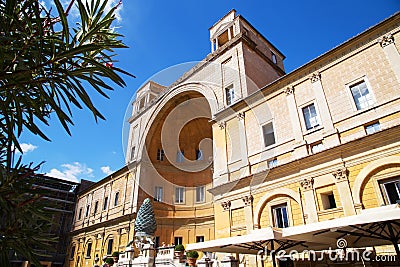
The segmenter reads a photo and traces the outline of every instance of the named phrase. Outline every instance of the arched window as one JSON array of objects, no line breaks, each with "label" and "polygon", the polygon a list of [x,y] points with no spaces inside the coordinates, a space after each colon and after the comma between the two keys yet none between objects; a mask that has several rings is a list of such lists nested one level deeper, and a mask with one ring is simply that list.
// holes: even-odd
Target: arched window
[{"label": "arched window", "polygon": [[111,237],[108,241],[107,248],[107,255],[111,255],[112,254],[113,244],[113,240]]},{"label": "arched window", "polygon": [[93,242],[89,242],[88,244],[87,242],[86,256],[85,254],[86,258],[90,258],[91,257],[92,243]]}]

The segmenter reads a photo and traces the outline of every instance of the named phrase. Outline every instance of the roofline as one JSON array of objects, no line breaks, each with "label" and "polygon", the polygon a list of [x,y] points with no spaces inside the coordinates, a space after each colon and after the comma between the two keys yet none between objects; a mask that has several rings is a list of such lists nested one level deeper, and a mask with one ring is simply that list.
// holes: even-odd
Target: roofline
[{"label": "roofline", "polygon": [[[208,30],[210,30],[225,18],[231,13],[234,12],[236,13],[237,12],[236,9],[232,8],[234,9],[232,9],[221,18],[210,27],[209,28]],[[236,15],[235,18],[237,17]]]}]

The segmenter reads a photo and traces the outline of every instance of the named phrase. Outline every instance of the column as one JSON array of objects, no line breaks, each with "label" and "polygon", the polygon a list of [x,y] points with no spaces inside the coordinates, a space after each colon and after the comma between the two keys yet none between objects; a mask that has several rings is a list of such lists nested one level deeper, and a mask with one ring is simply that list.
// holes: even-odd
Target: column
[{"label": "column", "polygon": [[384,36],[378,40],[379,43],[383,49],[387,59],[388,59],[390,65],[395,74],[398,81],[400,84],[400,57],[399,52],[396,47],[394,42],[394,38],[392,34],[389,33]]},{"label": "column", "polygon": [[314,92],[319,111],[319,113],[321,120],[323,126],[326,133],[331,133],[334,129],[334,128],[328,105],[326,99],[323,89],[321,81],[321,76],[319,72],[317,72],[313,74],[310,78]]},{"label": "column", "polygon": [[318,222],[317,208],[316,205],[315,194],[313,186],[314,181],[313,178],[307,178],[300,182],[300,184],[303,189],[303,193],[305,201],[305,205],[303,207],[304,213],[307,214],[307,223],[311,223]]},{"label": "column", "polygon": [[345,216],[355,215],[356,214],[353,200],[350,187],[348,180],[347,169],[345,168],[340,168],[332,173],[335,179],[336,186],[340,197],[342,206],[344,213]]},{"label": "column", "polygon": [[252,206],[253,200],[253,196],[251,195],[247,195],[243,197],[242,198],[242,199],[244,203],[244,211],[245,221],[247,233],[249,233],[249,231],[254,230],[253,215],[253,210]]},{"label": "column", "polygon": [[245,123],[245,112],[241,112],[237,114],[237,116],[239,125],[240,143],[241,159],[242,163],[242,167],[241,176],[242,177],[248,176],[250,173],[250,169],[248,157],[248,149],[246,132]]},{"label": "column", "polygon": [[303,137],[303,133],[301,127],[300,120],[294,94],[294,86],[288,86],[284,91],[286,95],[287,105],[289,110],[289,114],[292,127],[293,135],[294,135],[295,143],[293,155],[296,158],[300,158],[307,155],[307,149],[306,144]]}]

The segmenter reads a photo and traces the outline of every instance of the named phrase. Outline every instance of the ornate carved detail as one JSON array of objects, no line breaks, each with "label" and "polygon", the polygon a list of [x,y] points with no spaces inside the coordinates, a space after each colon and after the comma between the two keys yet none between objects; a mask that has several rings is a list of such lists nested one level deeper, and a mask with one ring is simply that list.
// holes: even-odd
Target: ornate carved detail
[{"label": "ornate carved detail", "polygon": [[294,86],[290,86],[286,88],[285,91],[286,95],[290,95],[294,94]]},{"label": "ornate carved detail", "polygon": [[338,181],[347,180],[348,176],[347,174],[348,174],[347,170],[346,168],[343,168],[339,169],[333,172],[332,174],[335,178]]},{"label": "ornate carved detail", "polygon": [[394,38],[392,34],[389,33],[387,34],[378,40],[378,41],[380,44],[382,48],[393,43],[394,43]]},{"label": "ornate carved detail", "polygon": [[224,201],[226,202],[222,202],[221,205],[224,210],[227,211],[230,209],[231,203],[230,201]]},{"label": "ornate carved detail", "polygon": [[225,129],[226,125],[226,122],[222,121],[223,122],[219,122],[218,125],[221,130],[224,129]]},{"label": "ornate carved detail", "polygon": [[314,179],[312,178],[308,178],[304,179],[304,180],[300,182],[301,187],[302,185],[303,190],[308,190],[313,188]]},{"label": "ornate carved detail", "polygon": [[239,120],[243,120],[245,117],[245,113],[244,112],[240,112],[237,114],[237,117]]},{"label": "ornate carved detail", "polygon": [[242,197],[243,203],[244,201],[245,206],[251,205],[251,204],[253,200],[253,196],[252,195],[249,195]]},{"label": "ornate carved detail", "polygon": [[313,73],[310,77],[311,83],[313,83],[319,81],[321,77],[321,74],[318,72]]}]

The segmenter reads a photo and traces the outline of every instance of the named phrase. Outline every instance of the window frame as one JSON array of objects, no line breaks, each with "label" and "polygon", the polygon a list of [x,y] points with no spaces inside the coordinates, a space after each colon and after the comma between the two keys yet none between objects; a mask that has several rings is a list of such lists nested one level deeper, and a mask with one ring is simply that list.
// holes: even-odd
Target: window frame
[{"label": "window frame", "polygon": [[90,204],[88,204],[87,206],[86,204],[85,218],[89,217],[90,211]]},{"label": "window frame", "polygon": [[185,160],[184,150],[182,149],[177,151],[176,162],[179,163],[183,163]]},{"label": "window frame", "polygon": [[[199,186],[196,186],[195,195],[195,202],[198,203],[204,203],[205,201],[205,186],[203,185]],[[202,189],[202,193],[200,195],[202,194],[202,199],[199,200],[198,197],[198,190],[201,189]]]},{"label": "window frame", "polygon": [[164,161],[165,155],[165,153],[163,149],[158,148],[157,151],[157,153],[156,160],[160,161]]},{"label": "window frame", "polygon": [[108,197],[107,195],[104,199],[103,206],[103,211],[107,210],[108,204]]},{"label": "window frame", "polygon": [[82,218],[83,207],[80,207],[79,211],[78,212],[78,220],[81,220]]},{"label": "window frame", "polygon": [[119,191],[117,191],[116,193],[115,191],[114,200],[114,207],[118,206],[119,202]]},{"label": "window frame", "polygon": [[[379,181],[378,180],[381,190],[381,191],[385,205],[389,205],[398,204],[396,203],[391,203],[391,201],[387,190],[385,185],[387,184],[396,183],[396,182],[400,184],[400,176],[395,176],[395,177],[387,179],[383,179]],[[396,188],[399,198],[400,200],[400,189],[397,185]]]},{"label": "window frame", "polygon": [[98,211],[98,205],[99,201],[97,201],[99,200],[95,201],[93,214],[95,215]]},{"label": "window frame", "polygon": [[[364,128],[366,135],[370,135],[380,131],[382,130],[381,127],[381,125],[379,121],[377,121],[364,125]],[[378,128],[380,129],[375,130],[376,127],[373,127],[374,131],[373,132],[369,132],[367,129],[372,126],[375,126],[376,125],[380,126]]]},{"label": "window frame", "polygon": [[[320,194],[321,195],[321,199],[322,205],[323,210],[329,210],[333,209],[338,208],[337,201],[336,199],[333,191],[328,191]],[[330,196],[333,196],[334,205],[332,205]]]},{"label": "window frame", "polygon": [[75,253],[76,251],[75,252],[76,248],[76,246],[77,245],[73,244],[72,243],[69,255],[69,260],[74,260]]},{"label": "window frame", "polygon": [[[271,120],[267,122],[266,122],[261,125],[261,135],[263,140],[264,146],[264,148],[269,148],[277,144],[277,141],[275,131],[274,122],[275,121]],[[275,142],[267,145],[264,131],[264,127],[265,127],[270,124],[271,124],[272,128],[272,132],[274,141]]]},{"label": "window frame", "polygon": [[[86,245],[85,257],[86,259],[91,258],[92,247],[92,243],[90,240]],[[90,251],[89,249],[90,247]]]},{"label": "window frame", "polygon": [[[174,202],[176,204],[184,204],[185,202],[185,187],[175,187]],[[177,198],[177,194],[178,190],[182,190],[182,200],[181,197],[179,193],[179,199]],[[181,200],[181,201],[178,202],[178,200]]]},{"label": "window frame", "polygon": [[[315,100],[313,100],[311,101],[306,103],[300,106],[299,106],[301,117],[300,115],[303,128],[305,131],[306,132],[310,132],[322,128],[322,124],[320,115],[319,111],[318,106]],[[314,106],[317,119],[319,125],[313,126],[311,128],[307,128],[307,124],[304,112],[304,109],[312,105]]]},{"label": "window frame", "polygon": [[[376,105],[377,102],[371,85],[366,75],[362,76],[349,82],[345,84],[345,89],[348,95],[352,108],[354,112],[362,112],[368,110]],[[371,97],[372,104],[367,106],[367,107],[360,109],[358,109],[354,99],[351,87],[364,81]]]},{"label": "window frame", "polygon": [[[287,202],[283,202],[285,203],[275,204],[277,205],[271,205],[270,209],[271,211],[272,226],[273,225],[275,226],[273,227],[281,228],[286,228],[291,226],[290,221],[289,209],[288,208],[289,206]],[[275,210],[282,208],[283,207],[285,207],[286,213],[286,217],[287,225],[288,226],[280,227],[279,226],[276,220],[276,215]]]},{"label": "window frame", "polygon": [[[310,150],[311,154],[315,154],[320,152],[326,149],[325,148],[323,141],[317,141],[319,142],[315,142],[311,144],[310,145]],[[314,152],[314,148],[318,148],[320,150],[315,151]]]},{"label": "window frame", "polygon": [[[174,245],[183,244],[183,237],[181,236],[174,236]],[[179,240],[179,242],[175,242],[178,240]]]},{"label": "window frame", "polygon": [[[162,202],[163,200],[163,187],[161,186],[155,186],[155,188],[154,201],[158,202]],[[161,192],[161,198],[158,193]],[[161,191],[160,191],[157,189],[161,189]]]},{"label": "window frame", "polygon": [[270,158],[272,159],[267,160],[267,164],[269,169],[273,168],[278,166],[278,160],[275,156],[275,158]]},{"label": "window frame", "polygon": [[[234,85],[235,84],[231,83],[230,84],[224,87],[225,102],[227,106],[229,106],[235,103],[236,98],[235,97],[235,92]],[[228,93],[229,91],[229,95]],[[229,98],[229,102],[228,100]]]},{"label": "window frame", "polygon": [[[109,238],[107,242],[107,248],[106,255],[111,256],[113,252],[113,244],[114,240],[113,238]],[[111,243],[111,249],[110,246],[110,241]],[[110,250],[112,251],[109,251]]]}]

